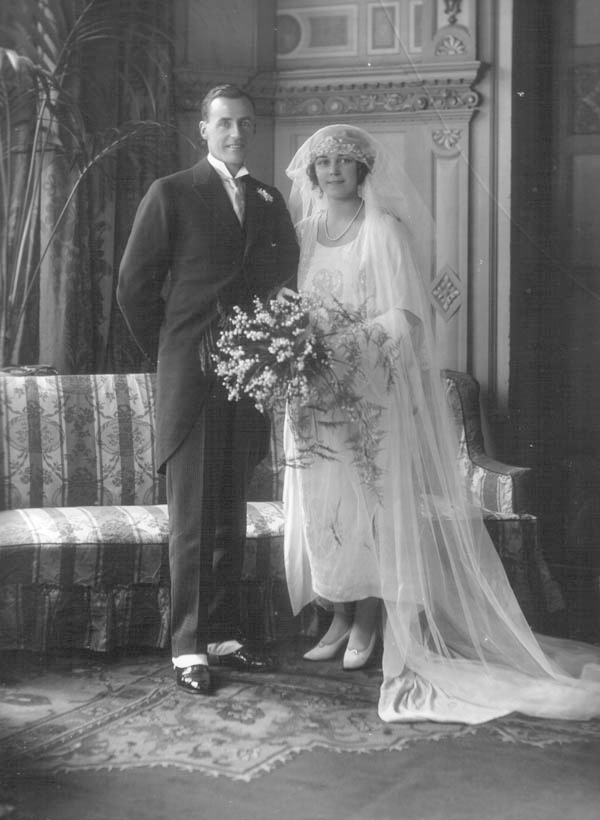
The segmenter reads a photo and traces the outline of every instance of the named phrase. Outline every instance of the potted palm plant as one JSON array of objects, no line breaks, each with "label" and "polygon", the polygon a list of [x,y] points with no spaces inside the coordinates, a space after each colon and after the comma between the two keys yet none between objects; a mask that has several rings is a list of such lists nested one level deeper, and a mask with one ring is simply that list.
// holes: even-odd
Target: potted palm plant
[{"label": "potted palm plant", "polygon": [[[168,48],[165,31],[157,20],[157,2],[144,0],[6,0],[0,14],[0,367],[18,364],[25,338],[38,312],[39,286],[44,264],[91,176],[101,174],[104,181],[114,179],[114,164],[120,152],[156,149],[156,140],[148,141],[148,133],[164,133],[169,124],[155,119],[155,102],[147,74],[160,48]],[[134,115],[125,122],[113,122],[115,94],[129,99],[125,110]],[[45,200],[51,187],[55,196],[49,210]],[[118,77],[118,84],[102,81],[109,74]],[[57,177],[61,179],[58,199],[55,192]]]}]

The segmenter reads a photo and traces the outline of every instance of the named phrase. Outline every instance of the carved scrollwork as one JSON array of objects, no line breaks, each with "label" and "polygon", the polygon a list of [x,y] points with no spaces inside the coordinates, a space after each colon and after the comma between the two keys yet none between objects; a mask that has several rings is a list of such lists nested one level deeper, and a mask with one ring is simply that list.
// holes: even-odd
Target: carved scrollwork
[{"label": "carved scrollwork", "polygon": [[325,110],[328,114],[333,115],[342,114],[345,110],[345,102],[343,97],[332,96],[326,99],[324,105]]},{"label": "carved scrollwork", "polygon": [[[276,84],[273,77],[267,77],[253,84],[250,89],[260,114],[284,117],[306,117],[378,114],[404,114],[418,117],[452,111],[469,115],[480,103],[479,93],[466,82],[459,80],[408,82],[382,82],[378,80],[358,83],[354,82],[288,83]],[[192,71],[182,72],[176,76],[177,105],[180,111],[199,111],[203,96],[215,82]]]},{"label": "carved scrollwork", "polygon": [[[310,98],[305,101],[305,111],[307,115],[313,116],[320,115],[323,111],[324,106],[322,100],[318,98]],[[275,109],[277,114],[279,113],[278,106],[276,103]]]},{"label": "carved scrollwork", "polygon": [[284,87],[277,90],[275,102],[275,112],[277,116],[313,116],[325,113],[334,115],[376,113],[418,113],[436,110],[473,110],[479,103],[479,96],[472,88],[461,86],[422,86],[417,89],[410,87],[400,87],[383,90],[375,87],[363,89],[358,94],[354,88],[338,88],[334,91],[311,89],[309,93],[303,88]]}]

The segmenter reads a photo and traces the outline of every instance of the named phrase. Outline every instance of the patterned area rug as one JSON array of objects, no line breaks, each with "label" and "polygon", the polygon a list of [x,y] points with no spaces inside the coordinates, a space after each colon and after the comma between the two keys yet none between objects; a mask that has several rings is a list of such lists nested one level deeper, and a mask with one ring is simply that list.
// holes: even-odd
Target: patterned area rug
[{"label": "patterned area rug", "polygon": [[169,659],[163,655],[145,655],[120,659],[62,659],[45,668],[17,661],[3,664],[0,687],[0,763],[6,772],[28,770],[58,772],[162,766],[249,781],[300,753],[316,748],[361,753],[383,750],[402,750],[414,742],[462,736],[479,732],[491,733],[504,741],[538,746],[600,739],[600,721],[578,723],[509,717],[480,727],[426,723],[384,725],[375,714],[381,670],[376,668],[351,674],[343,673],[335,662],[311,665],[293,660],[283,663],[278,673],[257,676],[218,669],[216,694],[206,698],[186,695],[175,688]]}]

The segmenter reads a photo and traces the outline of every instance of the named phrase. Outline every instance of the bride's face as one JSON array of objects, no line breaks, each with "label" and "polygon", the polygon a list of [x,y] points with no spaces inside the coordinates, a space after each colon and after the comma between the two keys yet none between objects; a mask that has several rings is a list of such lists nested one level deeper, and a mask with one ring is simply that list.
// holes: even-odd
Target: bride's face
[{"label": "bride's face", "polygon": [[347,155],[341,154],[328,154],[316,158],[314,166],[318,185],[326,196],[337,199],[349,199],[357,197],[358,179],[357,163],[355,159]]}]

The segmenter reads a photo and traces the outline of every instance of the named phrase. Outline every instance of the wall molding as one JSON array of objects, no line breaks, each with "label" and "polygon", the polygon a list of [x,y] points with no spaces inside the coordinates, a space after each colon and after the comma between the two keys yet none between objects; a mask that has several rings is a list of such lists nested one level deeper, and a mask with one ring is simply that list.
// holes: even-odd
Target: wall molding
[{"label": "wall molding", "polygon": [[445,119],[456,115],[462,119],[469,118],[482,102],[474,86],[480,69],[479,62],[442,66],[438,63],[419,66],[418,76],[414,70],[406,71],[358,73],[354,71],[343,72],[299,71],[265,73],[255,76],[248,84],[245,78],[234,75],[217,79],[191,67],[181,68],[176,72],[176,102],[180,111],[198,111],[204,94],[217,82],[233,82],[247,87],[255,99],[259,114],[281,118],[299,117],[303,118],[349,115],[394,115],[426,121],[439,118],[442,112]]},{"label": "wall molding", "polygon": [[480,97],[468,81],[436,78],[404,81],[390,77],[389,79],[361,81],[356,79],[331,84],[326,81],[317,84],[300,81],[282,80],[275,91],[275,113],[278,118],[336,116],[351,114],[361,115],[394,114],[410,116],[425,120],[432,117],[439,118],[439,112],[446,114],[457,112],[464,118],[465,113],[471,114],[480,105]]}]

